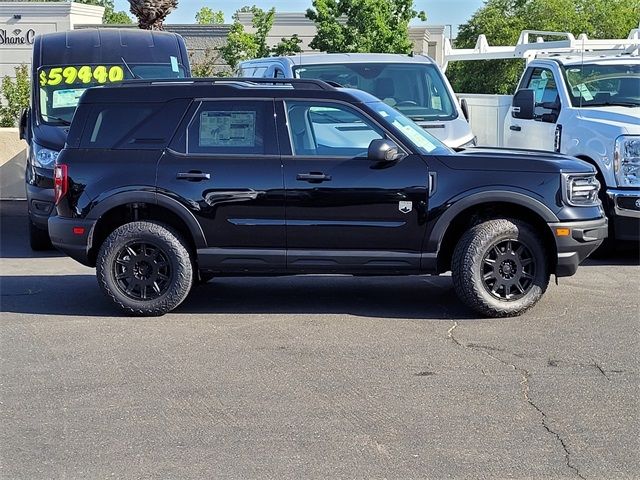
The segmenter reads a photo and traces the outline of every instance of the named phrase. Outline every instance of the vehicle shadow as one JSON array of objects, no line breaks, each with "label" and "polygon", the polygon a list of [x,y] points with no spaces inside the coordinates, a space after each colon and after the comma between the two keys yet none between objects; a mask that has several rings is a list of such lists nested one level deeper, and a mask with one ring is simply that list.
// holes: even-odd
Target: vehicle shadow
[{"label": "vehicle shadow", "polygon": [[597,252],[595,256],[589,257],[580,267],[603,266],[631,266],[640,265],[640,244],[636,242],[620,242],[613,251],[608,251],[603,253]]},{"label": "vehicle shadow", "polygon": [[64,255],[62,253],[54,249],[38,252],[32,251],[29,244],[28,229],[28,221],[26,201],[4,200],[0,202],[0,258],[36,258],[59,257]]},{"label": "vehicle shadow", "polygon": [[[337,276],[291,276],[287,277],[265,277],[219,278],[193,289],[188,298],[175,312],[179,314],[340,314],[393,319],[470,320],[478,316],[461,304],[453,291],[450,277],[359,277]],[[61,315],[87,317],[123,317],[99,288],[93,275],[66,275],[62,276],[0,276],[0,311],[22,314]]]}]

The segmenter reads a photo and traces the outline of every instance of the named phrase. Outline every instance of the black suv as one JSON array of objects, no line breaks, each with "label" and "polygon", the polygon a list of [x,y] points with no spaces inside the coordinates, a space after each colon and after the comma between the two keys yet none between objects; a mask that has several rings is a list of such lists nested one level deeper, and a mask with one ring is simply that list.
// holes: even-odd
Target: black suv
[{"label": "black suv", "polygon": [[80,100],[65,146],[54,167],[57,214],[48,221],[53,244],[86,266],[96,266],[99,284],[116,305],[133,314],[159,316],[179,306],[195,283],[217,276],[308,274],[399,275],[452,273],[454,287],[463,303],[488,316],[518,315],[536,303],[547,287],[550,275],[573,276],[578,266],[605,238],[608,226],[598,199],[599,186],[593,166],[573,158],[540,152],[474,148],[455,153],[393,108],[364,92],[336,87],[317,80],[235,79],[209,79],[181,81],[128,81],[118,85],[89,89]]}]

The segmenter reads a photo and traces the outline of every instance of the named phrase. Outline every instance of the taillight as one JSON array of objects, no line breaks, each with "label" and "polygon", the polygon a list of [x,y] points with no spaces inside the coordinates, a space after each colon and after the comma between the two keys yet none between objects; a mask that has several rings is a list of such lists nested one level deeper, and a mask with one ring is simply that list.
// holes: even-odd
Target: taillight
[{"label": "taillight", "polygon": [[68,188],[68,184],[67,165],[63,164],[59,164],[54,167],[54,183],[55,203],[58,204],[61,199],[67,194]]}]

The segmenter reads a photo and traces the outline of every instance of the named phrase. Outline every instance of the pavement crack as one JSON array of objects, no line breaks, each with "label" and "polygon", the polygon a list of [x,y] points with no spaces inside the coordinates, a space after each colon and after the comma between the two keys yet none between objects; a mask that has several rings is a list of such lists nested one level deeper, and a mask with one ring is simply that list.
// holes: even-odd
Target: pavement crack
[{"label": "pavement crack", "polygon": [[[447,338],[461,348],[481,353],[489,357],[505,366],[510,368],[521,377],[520,385],[522,394],[524,399],[541,417],[541,423],[543,427],[549,434],[553,436],[563,449],[566,466],[573,471],[578,478],[586,480],[586,477],[582,475],[578,467],[571,462],[571,453],[566,442],[560,434],[551,428],[547,422],[548,417],[541,407],[536,404],[532,399],[530,395],[530,385],[529,381],[530,375],[527,370],[516,365],[508,362],[493,354],[492,352],[506,352],[506,350],[495,347],[471,343],[467,344],[462,343],[453,333],[458,328],[458,323],[454,321],[454,325],[447,331]],[[600,369],[602,374],[606,376],[606,373],[594,362],[595,366]]]},{"label": "pavement crack", "polygon": [[610,380],[610,379],[606,372],[597,362],[593,361],[593,365],[609,382]]}]

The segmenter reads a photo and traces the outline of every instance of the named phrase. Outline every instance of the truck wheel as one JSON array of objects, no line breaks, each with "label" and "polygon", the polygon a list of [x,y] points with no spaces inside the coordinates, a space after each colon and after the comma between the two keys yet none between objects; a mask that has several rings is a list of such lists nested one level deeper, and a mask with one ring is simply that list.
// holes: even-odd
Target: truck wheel
[{"label": "truck wheel", "polygon": [[99,250],[96,265],[96,272],[99,285],[103,290],[121,309],[130,314],[146,316],[162,315],[174,309],[184,301],[190,291],[193,280],[193,270],[189,252],[180,235],[167,226],[147,221],[139,221],[122,225],[110,234]]},{"label": "truck wheel", "polygon": [[51,242],[50,238],[47,231],[39,228],[34,225],[29,218],[29,236],[30,246],[33,251],[39,251],[48,250],[53,248]]},{"label": "truck wheel", "polygon": [[515,219],[495,219],[478,224],[465,233],[459,241],[454,251],[452,262],[452,279],[457,294],[464,304],[482,314],[493,317],[518,316],[535,304],[541,297],[549,284],[549,272],[548,263],[543,243],[532,227],[526,223]]}]

